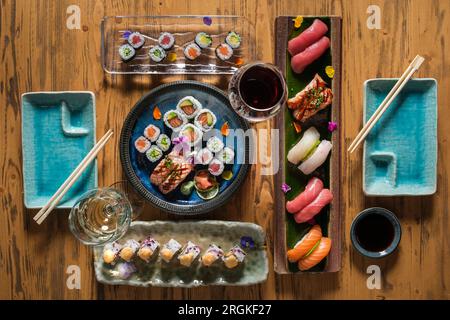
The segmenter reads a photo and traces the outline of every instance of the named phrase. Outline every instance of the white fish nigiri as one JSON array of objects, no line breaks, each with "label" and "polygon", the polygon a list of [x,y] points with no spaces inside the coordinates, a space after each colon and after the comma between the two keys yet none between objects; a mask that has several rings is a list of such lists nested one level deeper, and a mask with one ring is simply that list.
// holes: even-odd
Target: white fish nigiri
[{"label": "white fish nigiri", "polygon": [[297,164],[303,159],[307,156],[310,151],[316,144],[320,140],[320,135],[315,127],[311,127],[304,132],[303,136],[297,144],[289,150],[287,157],[288,161],[294,164]]},{"label": "white fish nigiri", "polygon": [[332,145],[330,141],[326,140],[322,140],[321,142],[311,156],[304,161],[298,168],[306,175],[310,174],[324,163],[328,156],[332,148]]}]

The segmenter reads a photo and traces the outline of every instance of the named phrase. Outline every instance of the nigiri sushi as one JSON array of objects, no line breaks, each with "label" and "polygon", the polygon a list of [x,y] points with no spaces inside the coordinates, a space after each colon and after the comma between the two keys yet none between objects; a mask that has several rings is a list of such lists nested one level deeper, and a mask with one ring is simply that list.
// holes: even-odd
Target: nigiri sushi
[{"label": "nigiri sushi", "polygon": [[159,242],[154,239],[150,237],[148,237],[142,241],[141,245],[137,253],[138,257],[148,263],[159,247]]},{"label": "nigiri sushi", "polygon": [[333,195],[329,189],[323,189],[315,199],[311,203],[301,210],[299,212],[295,213],[294,218],[297,223],[301,223],[306,222],[312,219],[316,215],[327,205],[333,200]]},{"label": "nigiri sushi", "polygon": [[178,252],[179,252],[182,247],[180,243],[173,239],[171,239],[165,244],[164,244],[159,253],[161,257],[165,262],[169,263],[173,258],[176,254]]},{"label": "nigiri sushi", "polygon": [[131,239],[126,241],[121,250],[119,256],[124,260],[128,262],[130,262],[135,255],[138,250],[140,246],[139,242],[133,239]]},{"label": "nigiri sushi", "polygon": [[319,178],[313,177],[309,181],[303,192],[296,196],[293,200],[286,203],[286,210],[291,213],[295,213],[298,212],[315,200],[323,188],[323,182]]},{"label": "nigiri sushi", "polygon": [[303,257],[321,240],[322,236],[322,232],[320,226],[316,223],[302,239],[295,244],[294,248],[287,251],[287,255],[288,261],[292,263],[297,261]]},{"label": "nigiri sushi", "polygon": [[225,265],[228,269],[232,269],[243,263],[245,258],[246,254],[239,246],[234,246],[236,247],[231,248],[223,257],[222,259]]},{"label": "nigiri sushi", "polygon": [[208,248],[205,253],[201,258],[201,262],[204,266],[208,267],[212,265],[221,258],[223,257],[224,253],[222,249],[218,246],[214,244],[210,244]]},{"label": "nigiri sushi", "polygon": [[309,127],[304,133],[302,137],[296,145],[290,149],[287,155],[288,161],[294,164],[297,164],[306,157],[311,150],[317,145],[320,140],[320,134],[315,127]]},{"label": "nigiri sushi", "polygon": [[110,264],[115,264],[116,261],[119,255],[119,253],[122,247],[121,245],[115,242],[105,245],[103,252],[103,259],[105,263]]},{"label": "nigiri sushi", "polygon": [[188,242],[178,257],[180,264],[186,267],[190,267],[200,254],[201,250],[199,246],[195,244],[190,241],[188,241]]},{"label": "nigiri sushi", "polygon": [[310,254],[303,258],[298,261],[298,266],[300,270],[304,271],[309,269],[313,267],[319,263],[329,254],[331,248],[332,240],[326,237],[322,237],[318,245],[317,246]]},{"label": "nigiri sushi", "polygon": [[325,162],[332,148],[331,142],[327,140],[322,140],[315,150],[312,153],[309,157],[298,166],[299,170],[303,172],[306,176],[313,172]]},{"label": "nigiri sushi", "polygon": [[299,53],[292,57],[291,62],[291,66],[292,70],[296,73],[302,73],[307,66],[308,66],[321,57],[330,46],[330,39],[324,35],[322,38],[308,47],[303,51]]},{"label": "nigiri sushi", "polygon": [[194,167],[194,164],[187,160],[179,156],[180,162],[179,160],[179,165],[175,166],[173,170],[163,182],[159,185],[159,189],[164,195],[172,191],[178,187],[178,185],[182,183],[186,177],[190,174]]},{"label": "nigiri sushi", "polygon": [[311,26],[306,29],[299,35],[288,42],[288,49],[289,53],[293,56],[305,50],[305,49],[319,40],[327,33],[328,29],[327,25],[319,19],[315,19],[311,25]]}]

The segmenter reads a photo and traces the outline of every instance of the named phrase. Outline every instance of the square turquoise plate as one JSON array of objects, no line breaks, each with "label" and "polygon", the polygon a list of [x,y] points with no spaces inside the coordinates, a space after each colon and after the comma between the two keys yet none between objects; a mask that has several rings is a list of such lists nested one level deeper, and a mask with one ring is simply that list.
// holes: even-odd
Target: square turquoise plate
[{"label": "square turquoise plate", "polygon": [[[24,195],[24,202],[26,207],[32,209],[43,207],[91,149],[95,143],[95,95],[91,92],[72,92],[30,92],[22,95],[22,136]],[[79,197],[86,191],[97,187],[97,168],[96,161],[93,161],[59,203],[57,208],[71,208]]]},{"label": "square turquoise plate", "polygon": [[[363,185],[364,193],[369,196],[421,196],[434,194],[436,190],[437,144],[437,83],[435,79],[423,78],[425,79],[411,79],[406,85],[369,133],[364,144],[363,167]],[[369,119],[392,88],[398,79],[371,79],[364,82],[364,123]]]}]

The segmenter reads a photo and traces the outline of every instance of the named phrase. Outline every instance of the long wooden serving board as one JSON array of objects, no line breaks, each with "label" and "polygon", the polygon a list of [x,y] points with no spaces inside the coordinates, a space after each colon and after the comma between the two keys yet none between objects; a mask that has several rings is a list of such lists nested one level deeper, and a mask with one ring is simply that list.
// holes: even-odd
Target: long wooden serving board
[{"label": "long wooden serving board", "polygon": [[[282,16],[276,18],[275,28],[276,42],[276,64],[285,75],[288,87],[289,99],[307,85],[317,72],[326,81],[331,88],[334,94],[332,105],[316,114],[300,133],[295,130],[291,111],[286,108],[277,117],[277,125],[280,131],[281,142],[280,149],[280,168],[276,176],[276,227],[274,257],[274,268],[276,273],[283,274],[299,272],[296,264],[289,263],[286,256],[287,250],[291,248],[301,239],[311,226],[307,223],[297,224],[292,215],[285,210],[285,202],[292,199],[303,190],[311,176],[317,176],[322,179],[325,187],[330,189],[333,194],[334,198],[331,204],[325,208],[315,217],[315,221],[322,227],[323,236],[331,237],[332,243],[331,250],[327,258],[307,272],[335,272],[341,269],[341,200],[340,180],[341,136],[342,128],[340,119],[341,49],[341,18],[333,16],[303,16],[303,21],[299,29],[295,29],[293,20],[295,17]],[[327,36],[331,39],[331,47],[321,58],[306,68],[304,72],[300,74],[293,73],[290,66],[290,56],[287,50],[288,41],[311,25],[317,17],[328,25],[329,29]],[[333,147],[329,159],[314,173],[310,176],[304,176],[297,168],[290,166],[286,158],[287,152],[301,136],[310,125],[314,125],[321,134],[321,139],[331,140]],[[338,123],[338,129],[331,133],[327,129],[328,120]],[[334,78],[328,77],[324,69],[330,64],[335,70]],[[292,190],[284,195],[281,187],[284,182],[290,185]]]}]

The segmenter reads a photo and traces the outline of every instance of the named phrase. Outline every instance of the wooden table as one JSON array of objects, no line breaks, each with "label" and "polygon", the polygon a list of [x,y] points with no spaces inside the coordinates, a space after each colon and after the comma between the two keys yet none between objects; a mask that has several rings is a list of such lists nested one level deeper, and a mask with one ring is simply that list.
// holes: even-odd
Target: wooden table
[{"label": "wooden table", "polygon": [[[419,298],[450,298],[450,246],[449,193],[450,147],[448,136],[450,129],[450,77],[450,2],[443,0],[334,0],[258,1],[246,0],[224,1],[215,0],[181,1],[99,1],[90,0],[33,1],[0,1],[0,106],[0,298],[13,299],[41,298],[46,299],[222,299],[309,299],[362,298],[366,299]],[[70,233],[67,224],[67,212],[54,212],[42,226],[37,226],[32,219],[34,212],[24,209],[23,199],[20,95],[25,92],[47,90],[92,90],[97,98],[97,136],[111,128],[118,134],[99,156],[99,186],[106,186],[123,178],[118,152],[118,137],[124,118],[137,100],[152,87],[181,77],[106,77],[100,63],[100,41],[99,22],[104,15],[159,14],[236,14],[245,16],[256,25],[258,59],[269,61],[274,60],[274,20],[277,15],[341,15],[343,19],[343,50],[342,87],[343,145],[345,150],[361,126],[362,112],[362,84],[368,78],[399,76],[413,57],[420,52],[427,60],[416,76],[437,78],[439,86],[439,118],[438,193],[429,197],[366,198],[362,192],[361,148],[354,156],[342,155],[343,217],[343,266],[340,272],[333,274],[308,274],[293,276],[278,276],[271,270],[267,282],[261,285],[242,288],[226,287],[183,289],[138,288],[103,286],[95,281],[92,264],[92,251],[79,244]],[[382,261],[368,261],[353,251],[349,239],[349,228],[353,217],[362,209],[375,205],[385,207],[395,212],[402,221],[403,235],[400,247],[396,254]],[[261,176],[261,165],[254,165],[239,195],[234,196],[229,205],[202,218],[250,221],[262,225],[268,232],[269,257],[272,264],[274,217],[273,176]],[[379,264],[382,272],[382,289],[369,290],[366,285],[368,265]],[[81,30],[66,29],[67,6],[77,4],[81,10]],[[378,5],[381,10],[381,30],[371,30],[366,27],[368,5]],[[71,265],[78,265],[81,271],[81,289],[68,290],[66,269]],[[142,219],[170,219],[174,217],[147,206]],[[203,80],[225,88],[225,79],[205,78]],[[269,127],[271,122],[256,125],[259,129]]]}]

